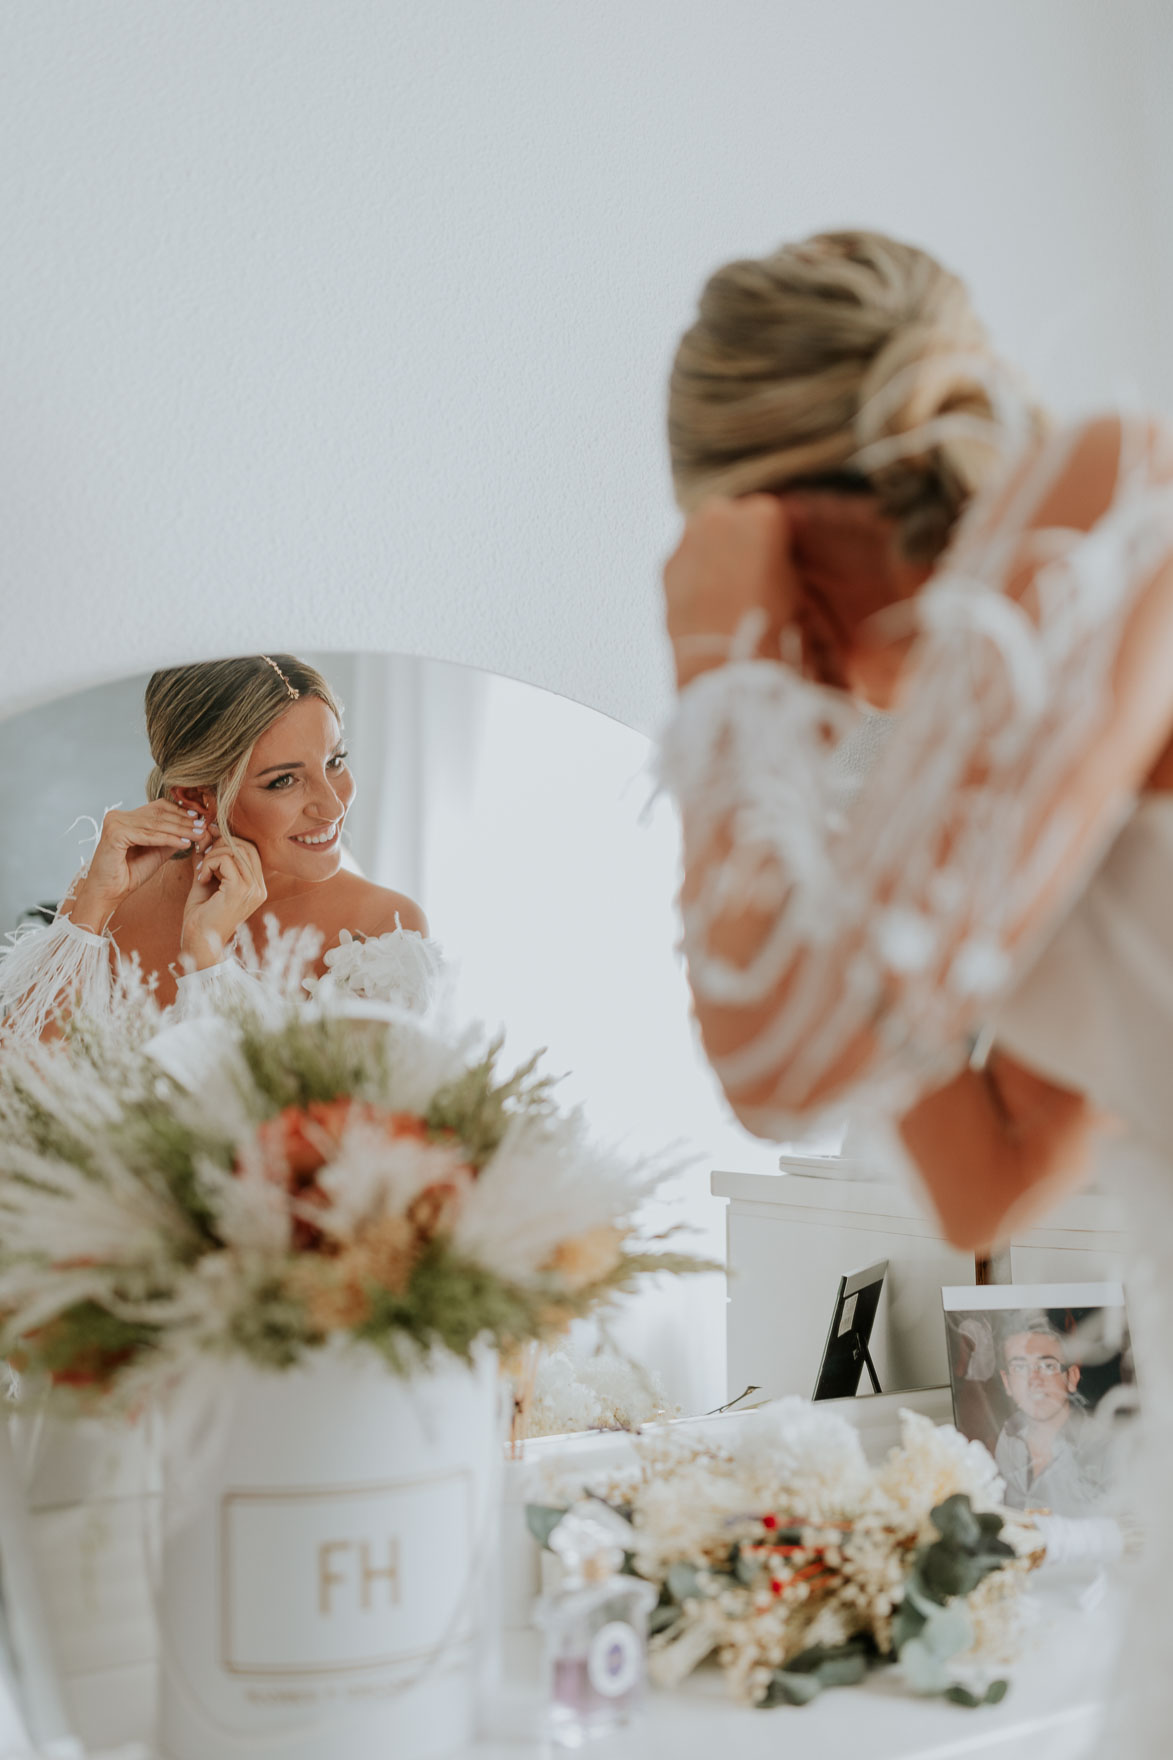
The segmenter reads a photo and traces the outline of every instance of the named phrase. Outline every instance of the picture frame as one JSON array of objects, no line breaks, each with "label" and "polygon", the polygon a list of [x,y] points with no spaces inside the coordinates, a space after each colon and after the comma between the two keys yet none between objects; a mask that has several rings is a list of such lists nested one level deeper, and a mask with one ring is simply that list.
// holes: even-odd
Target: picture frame
[{"label": "picture frame", "polygon": [[843,1275],[840,1280],[827,1338],[816,1377],[812,1400],[853,1397],[857,1394],[860,1380],[866,1367],[874,1395],[883,1392],[868,1348],[888,1266],[885,1260]]},{"label": "picture frame", "polygon": [[1005,1503],[1012,1508],[1076,1518],[1111,1513],[1119,1481],[1126,1423],[1136,1407],[1135,1378],[1124,1290],[1119,1282],[946,1286],[942,1291],[955,1426],[967,1439],[982,1443],[992,1455],[1005,1484]]}]

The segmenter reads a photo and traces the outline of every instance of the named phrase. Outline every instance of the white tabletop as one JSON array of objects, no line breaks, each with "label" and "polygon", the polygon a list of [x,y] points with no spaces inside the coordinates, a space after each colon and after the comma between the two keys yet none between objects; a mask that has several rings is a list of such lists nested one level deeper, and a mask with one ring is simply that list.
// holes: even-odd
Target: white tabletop
[{"label": "white tabletop", "polygon": [[[588,1751],[600,1760],[641,1760],[652,1754],[679,1760],[831,1760],[952,1760],[987,1754],[1001,1760],[1079,1760],[1095,1751],[1095,1738],[1110,1675],[1113,1632],[1117,1624],[1115,1599],[1099,1585],[1071,1582],[1031,1591],[1032,1631],[1025,1660],[1011,1672],[1012,1688],[999,1706],[968,1710],[943,1701],[912,1698],[895,1670],[878,1669],[860,1686],[827,1691],[809,1706],[756,1710],[732,1702],[717,1669],[703,1669],[673,1692],[652,1692],[644,1716],[628,1729],[591,1743]],[[487,1733],[468,1752],[465,1760],[533,1760],[550,1752],[540,1740],[536,1640],[525,1634],[508,1639],[504,1689],[487,1713]]]},{"label": "white tabletop", "polygon": [[[599,1760],[645,1760],[652,1755],[678,1760],[880,1760],[961,1760],[988,1755],[993,1760],[1085,1760],[1098,1753],[1097,1732],[1110,1678],[1114,1630],[1118,1625],[1116,1596],[1099,1585],[1070,1581],[1048,1587],[1043,1581],[1029,1596],[1032,1626],[1024,1660],[1010,1671],[1011,1689],[1000,1706],[968,1710],[940,1700],[920,1700],[910,1695],[895,1669],[878,1669],[860,1686],[827,1691],[810,1706],[755,1710],[732,1701],[716,1668],[703,1668],[673,1692],[651,1692],[644,1714],[628,1728],[590,1743],[587,1752]],[[560,1752],[543,1739],[539,1641],[534,1633],[506,1634],[500,1686],[487,1697],[481,1737],[456,1760],[546,1760]],[[152,1721],[151,1697],[140,1687],[142,1728]],[[109,1683],[125,1695],[130,1682]]]}]

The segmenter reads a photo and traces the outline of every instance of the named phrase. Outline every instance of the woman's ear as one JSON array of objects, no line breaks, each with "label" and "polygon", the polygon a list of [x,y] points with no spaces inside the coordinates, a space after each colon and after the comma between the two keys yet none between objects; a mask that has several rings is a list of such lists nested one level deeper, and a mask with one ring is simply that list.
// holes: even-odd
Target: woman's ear
[{"label": "woman's ear", "polygon": [[174,803],[182,808],[195,810],[206,820],[215,815],[215,792],[207,788],[179,787],[170,789],[170,796]]}]

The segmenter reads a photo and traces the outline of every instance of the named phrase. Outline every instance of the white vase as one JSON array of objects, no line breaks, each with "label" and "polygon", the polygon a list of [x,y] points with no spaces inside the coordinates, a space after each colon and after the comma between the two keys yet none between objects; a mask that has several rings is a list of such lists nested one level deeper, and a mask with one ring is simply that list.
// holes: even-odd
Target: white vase
[{"label": "white vase", "polygon": [[21,1461],[29,1477],[27,1525],[46,1602],[65,1702],[74,1731],[89,1749],[115,1748],[148,1738],[155,1711],[158,1638],[150,1589],[148,1540],[159,1489],[145,1424],[86,1420],[33,1422],[13,1419]]},{"label": "white vase", "polygon": [[237,1375],[235,1396],[212,1458],[195,1488],[185,1484],[182,1459],[165,1466],[161,1636],[161,1748],[166,1760],[372,1760],[440,1760],[471,1741],[498,1527],[501,1453],[495,1357],[485,1351],[470,1369],[444,1353],[408,1381],[395,1378],[371,1353],[350,1351],[281,1375],[248,1369]]}]

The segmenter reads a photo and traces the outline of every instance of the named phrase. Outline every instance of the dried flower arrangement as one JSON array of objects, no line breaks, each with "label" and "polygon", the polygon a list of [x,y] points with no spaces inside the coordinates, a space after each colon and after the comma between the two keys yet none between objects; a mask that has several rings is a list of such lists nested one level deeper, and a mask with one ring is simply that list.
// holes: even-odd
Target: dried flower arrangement
[{"label": "dried flower arrangement", "polygon": [[643,1198],[675,1168],[667,1161],[636,1169],[590,1140],[580,1113],[559,1111],[534,1059],[505,1077],[479,1029],[455,1032],[405,1014],[369,1018],[370,1007],[272,1009],[170,1027],[159,1036],[130,1029],[125,1011],[105,1021],[78,1017],[61,1043],[7,1048],[0,1062],[0,1351],[28,1375],[100,1403],[137,1406],[209,1353],[281,1369],[338,1340],[372,1348],[398,1373],[408,1373],[435,1347],[467,1359],[479,1338],[505,1349],[550,1336],[650,1272],[689,1270],[696,1261],[642,1244],[634,1221]]},{"label": "dried flower arrangement", "polygon": [[634,1468],[596,1481],[548,1482],[529,1510],[530,1528],[543,1545],[575,1501],[598,1496],[632,1525],[626,1569],[656,1585],[660,1598],[650,1620],[650,1670],[658,1685],[675,1686],[708,1657],[716,1657],[737,1697],[760,1706],[807,1703],[825,1686],[854,1684],[876,1665],[899,1661],[910,1688],[967,1705],[997,1702],[1006,1692],[1006,1680],[989,1678],[991,1665],[1013,1655],[1019,1637],[1020,1593],[1027,1573],[1042,1555],[1038,1536],[1001,1506],[1003,1486],[985,1449],[913,1413],[902,1413],[902,1442],[878,1469],[868,1465],[856,1430],[841,1417],[794,1398],[760,1415],[735,1451],[676,1431],[641,1437]]}]

